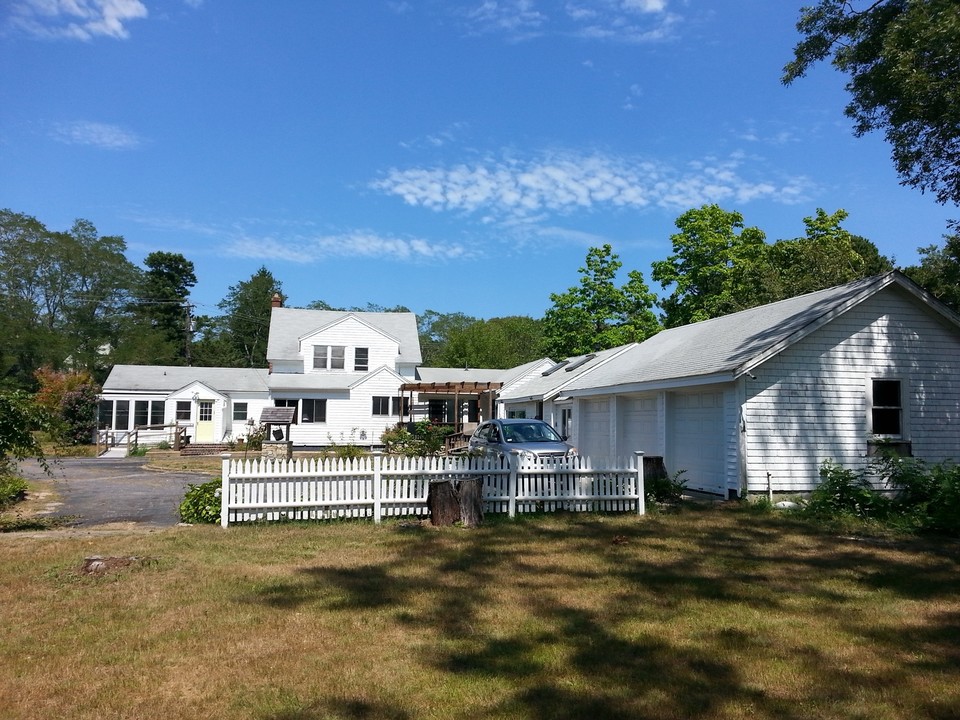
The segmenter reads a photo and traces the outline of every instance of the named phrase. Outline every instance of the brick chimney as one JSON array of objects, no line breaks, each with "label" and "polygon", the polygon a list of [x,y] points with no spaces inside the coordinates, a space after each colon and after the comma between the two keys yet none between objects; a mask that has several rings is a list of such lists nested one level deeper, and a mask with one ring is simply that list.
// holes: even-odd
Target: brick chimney
[{"label": "brick chimney", "polygon": [[275,292],[272,297],[271,302],[271,308],[278,308],[283,307],[283,302],[282,298],[280,294]]}]

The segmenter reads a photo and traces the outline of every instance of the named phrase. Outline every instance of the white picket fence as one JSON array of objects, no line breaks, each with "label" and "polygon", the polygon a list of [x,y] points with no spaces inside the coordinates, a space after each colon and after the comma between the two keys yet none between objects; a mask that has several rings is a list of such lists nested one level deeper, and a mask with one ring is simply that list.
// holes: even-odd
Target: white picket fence
[{"label": "white picket fence", "polygon": [[233,458],[229,453],[222,455],[221,526],[247,521],[316,520],[339,518],[371,518],[378,523],[385,517],[428,515],[427,499],[430,482],[482,477],[484,512],[507,513],[513,518],[518,512],[603,511],[645,513],[642,451],[627,460],[593,465],[588,457],[522,461],[517,453],[504,460],[454,457],[400,457],[375,455],[349,460],[326,458],[275,460]]}]

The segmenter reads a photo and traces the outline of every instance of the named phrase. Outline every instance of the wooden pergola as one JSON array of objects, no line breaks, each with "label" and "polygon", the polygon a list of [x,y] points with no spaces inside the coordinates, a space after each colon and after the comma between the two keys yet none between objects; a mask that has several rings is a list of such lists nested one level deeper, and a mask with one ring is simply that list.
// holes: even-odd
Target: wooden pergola
[{"label": "wooden pergola", "polygon": [[[459,409],[461,397],[476,397],[487,419],[493,416],[492,395],[504,385],[500,382],[483,382],[461,381],[459,382],[413,382],[401,384],[400,393],[409,393],[411,412],[413,407],[413,393],[454,396],[455,426],[457,433],[463,430]],[[480,401],[486,396],[488,401],[484,406]]]}]

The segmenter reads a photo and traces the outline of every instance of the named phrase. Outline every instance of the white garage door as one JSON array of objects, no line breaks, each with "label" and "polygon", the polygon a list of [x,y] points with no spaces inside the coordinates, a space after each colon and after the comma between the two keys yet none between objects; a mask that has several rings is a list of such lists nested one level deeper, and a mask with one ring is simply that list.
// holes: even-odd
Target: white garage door
[{"label": "white garage door", "polygon": [[671,395],[671,410],[668,414],[669,418],[667,469],[671,474],[679,470],[685,470],[683,477],[688,488],[726,496],[723,420],[723,392],[701,392],[701,393],[675,394]]},{"label": "white garage door", "polygon": [[579,434],[579,444],[578,449],[581,455],[596,459],[609,457],[610,453],[610,430],[609,399],[601,400],[585,400],[580,403]]},{"label": "white garage door", "polygon": [[662,455],[657,428],[658,419],[657,412],[657,399],[655,395],[648,397],[626,397],[621,400],[621,409],[622,415],[619,422],[620,434],[617,445],[619,454],[624,457],[629,457],[634,451],[642,451],[649,456],[655,456]]}]

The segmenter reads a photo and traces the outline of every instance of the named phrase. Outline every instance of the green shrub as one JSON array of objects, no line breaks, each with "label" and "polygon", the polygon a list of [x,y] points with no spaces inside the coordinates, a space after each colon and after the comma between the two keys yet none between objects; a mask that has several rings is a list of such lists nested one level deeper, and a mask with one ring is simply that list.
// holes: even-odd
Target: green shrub
[{"label": "green shrub", "polygon": [[189,484],[184,499],[179,506],[179,514],[182,522],[194,524],[214,524],[220,522],[222,481],[218,478],[206,483],[200,484]]},{"label": "green shrub", "polygon": [[672,476],[666,475],[657,475],[644,479],[644,485],[647,502],[668,503],[676,503],[681,501],[685,489],[685,480],[681,477],[687,470],[680,470]]},{"label": "green shrub", "polygon": [[158,443],[157,448],[159,450],[170,450],[172,445],[166,440],[162,440]]},{"label": "green shrub", "polygon": [[429,421],[420,421],[413,424],[410,430],[404,423],[398,423],[394,428],[384,431],[381,435],[381,439],[388,453],[409,456],[424,456],[436,454],[443,451],[446,437],[454,432],[453,428],[449,426],[437,425]]},{"label": "green shrub", "polygon": [[885,498],[874,490],[865,474],[847,469],[829,460],[825,460],[820,467],[820,483],[812,493],[810,500],[803,511],[807,514],[821,519],[851,517],[864,519],[879,517],[885,513],[889,504]]},{"label": "green shrub", "polygon": [[936,493],[927,507],[928,522],[925,529],[949,534],[955,536],[960,536],[960,466],[946,463],[932,467],[930,473],[936,485]]},{"label": "green shrub", "polygon": [[27,483],[23,478],[9,474],[0,474],[0,508],[6,508],[24,499],[27,489]]}]

